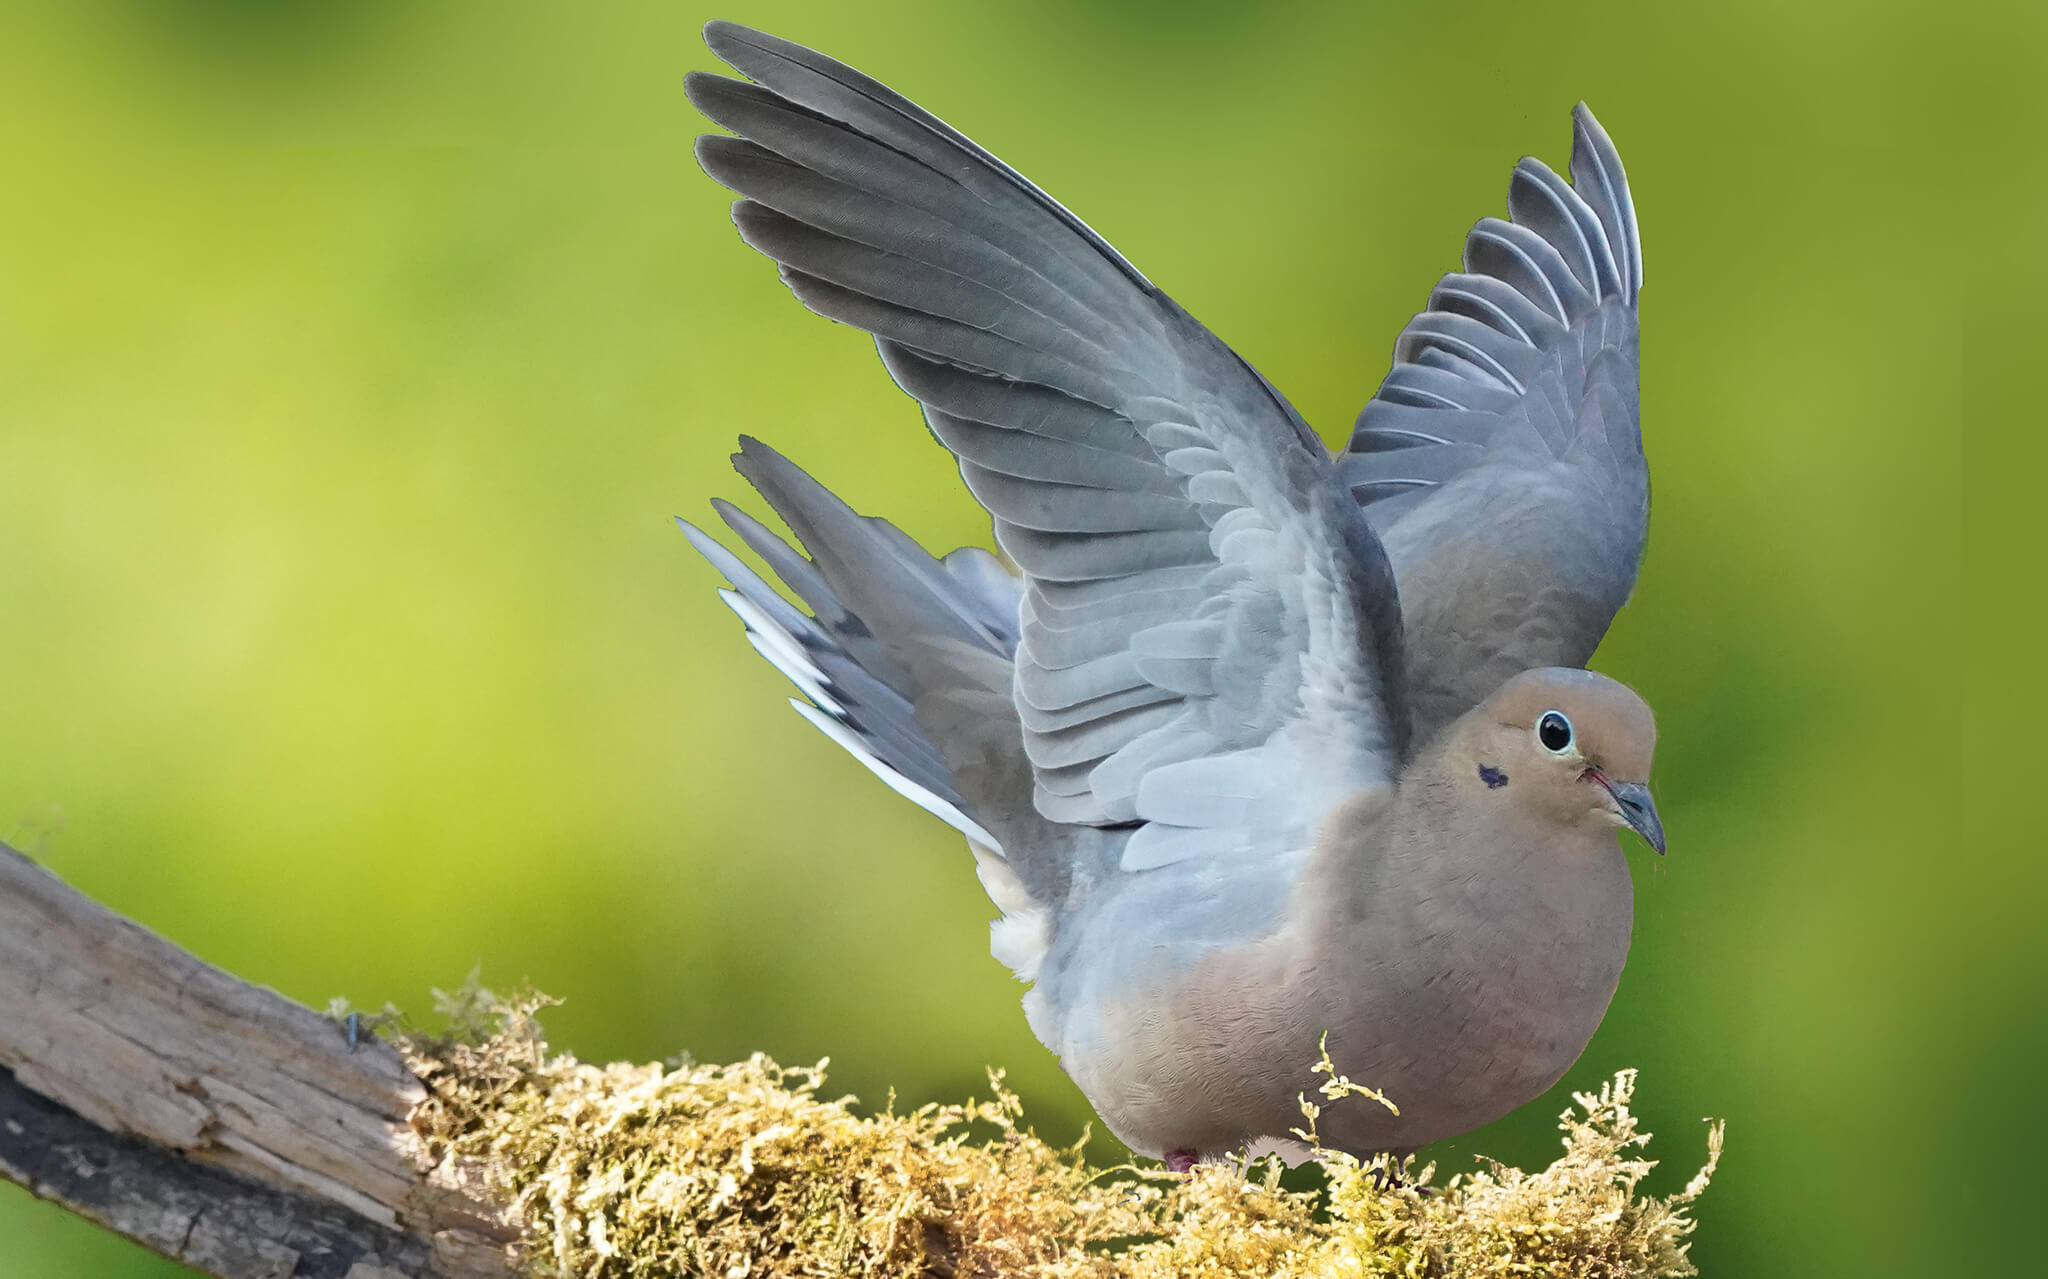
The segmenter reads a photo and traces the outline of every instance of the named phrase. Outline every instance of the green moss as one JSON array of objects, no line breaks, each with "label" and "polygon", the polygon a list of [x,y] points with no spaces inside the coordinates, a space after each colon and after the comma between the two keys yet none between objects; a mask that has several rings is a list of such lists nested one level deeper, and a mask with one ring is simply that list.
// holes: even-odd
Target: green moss
[{"label": "green moss", "polygon": [[[847,1099],[820,1100],[824,1065],[788,1069],[758,1055],[742,1063],[592,1066],[547,1051],[533,1014],[546,1002],[535,995],[504,1001],[473,985],[442,1002],[455,1027],[448,1037],[401,1036],[400,1045],[431,1094],[411,1118],[426,1160],[494,1188],[526,1228],[525,1260],[532,1274],[571,1276],[1010,1276],[1163,1279],[1167,1276],[1678,1276],[1696,1273],[1686,1259],[1691,1204],[1705,1188],[1721,1150],[1721,1126],[1710,1129],[1708,1163],[1683,1191],[1663,1198],[1640,1195],[1646,1141],[1628,1107],[1636,1076],[1627,1070],[1561,1117],[1565,1155],[1538,1174],[1499,1166],[1432,1186],[1434,1168],[1401,1170],[1408,1185],[1380,1189],[1384,1168],[1325,1152],[1326,1189],[1300,1192],[1280,1188],[1277,1164],[1203,1168],[1184,1178],[1153,1169],[1088,1167],[1081,1147],[1051,1148],[1022,1126],[1019,1101],[992,1074],[990,1100],[860,1117]],[[1388,1104],[1328,1068],[1322,1095]],[[1319,1107],[1303,1104],[1310,1138]]]}]

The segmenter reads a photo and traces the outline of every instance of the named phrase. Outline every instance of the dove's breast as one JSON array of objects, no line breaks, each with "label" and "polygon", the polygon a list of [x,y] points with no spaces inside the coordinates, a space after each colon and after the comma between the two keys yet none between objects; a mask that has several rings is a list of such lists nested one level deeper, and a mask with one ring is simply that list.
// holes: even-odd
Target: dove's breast
[{"label": "dove's breast", "polygon": [[[1284,1138],[1303,1123],[1299,1099],[1323,1080],[1313,1072],[1324,1036],[1339,1071],[1384,1093],[1401,1109],[1398,1116],[1362,1097],[1327,1107],[1318,1125],[1326,1144],[1355,1151],[1406,1150],[1489,1122],[1547,1090],[1577,1058],[1612,997],[1627,950],[1633,897],[1619,848],[1534,884],[1513,868],[1532,864],[1523,850],[1414,848],[1381,793],[1338,813],[1314,848],[1277,858],[1259,875],[1213,866],[1148,903],[1142,891],[1095,914],[1062,968],[1092,974],[1089,982],[1034,990],[1034,1024],[1115,1134],[1135,1151],[1153,1155],[1182,1150],[1222,1157],[1259,1138]],[[1210,924],[1233,915],[1253,926],[1201,938],[1176,931],[1168,897],[1203,895]],[[1476,875],[1457,862],[1486,863]]]}]

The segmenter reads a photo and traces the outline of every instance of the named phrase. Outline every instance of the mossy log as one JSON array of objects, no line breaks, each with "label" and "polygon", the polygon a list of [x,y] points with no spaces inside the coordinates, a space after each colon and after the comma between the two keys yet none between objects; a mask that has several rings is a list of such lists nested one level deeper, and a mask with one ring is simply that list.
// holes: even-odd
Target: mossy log
[{"label": "mossy log", "polygon": [[[992,1077],[991,1100],[872,1116],[819,1096],[823,1066],[787,1070],[759,1056],[744,1063],[591,1066],[548,1051],[533,1015],[544,998],[499,999],[474,985],[443,1001],[454,1027],[446,1036],[367,1033],[378,1020],[314,1012],[216,969],[73,891],[19,854],[0,846],[0,1175],[148,1247],[222,1279],[299,1275],[336,1279],[487,1279],[515,1275],[891,1276],[895,1279],[1361,1275],[1420,1279],[1541,1274],[1606,1279],[1689,1275],[1690,1209],[1719,1159],[1720,1127],[1709,1129],[1707,1166],[1678,1194],[1639,1194],[1651,1164],[1628,1106],[1635,1076],[1627,1071],[1562,1117],[1564,1156],[1536,1174],[1495,1165],[1433,1186],[1434,1168],[1392,1169],[1325,1152],[1323,1190],[1283,1190],[1276,1171],[1209,1165],[1184,1178],[1151,1169],[1090,1167],[1081,1148],[1052,1149],[1022,1127],[1019,1103]],[[1323,1060],[1322,1104],[1386,1104]],[[1311,1136],[1318,1105],[1304,1102],[1305,1135]]]}]

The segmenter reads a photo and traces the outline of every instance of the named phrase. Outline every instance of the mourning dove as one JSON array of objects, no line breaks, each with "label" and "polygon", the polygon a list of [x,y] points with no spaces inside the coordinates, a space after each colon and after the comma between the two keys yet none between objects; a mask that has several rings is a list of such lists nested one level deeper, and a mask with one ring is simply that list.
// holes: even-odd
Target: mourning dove
[{"label": "mourning dove", "polygon": [[1279,392],[1068,210],[947,125],[876,81],[801,46],[715,21],[708,45],[752,82],[692,73],[689,100],[736,136],[703,135],[695,153],[710,176],[739,193],[734,222],[811,310],[871,333],[886,367],[957,461],[1015,571],[976,547],[934,559],[886,520],[861,516],[774,450],[744,437],[735,462],[809,554],[722,501],[717,512],[810,611],[798,609],[709,535],[684,529],[734,589],[722,592],[756,649],[801,689],[795,708],[890,785],[965,834],[995,906],[991,951],[1027,982],[1026,1017],[1119,1139],[1178,1168],[1287,1138],[1321,1038],[1337,1068],[1396,1103],[1331,1108],[1320,1136],[1342,1150],[1402,1153],[1493,1120],[1548,1089],[1582,1051],[1614,994],[1631,935],[1633,890],[1615,831],[1630,826],[1661,853],[1664,836],[1649,793],[1653,716],[1633,691],[1582,668],[1632,588],[1647,526],[1648,487],[1637,422],[1639,235],[1617,151],[1584,105],[1576,109],[1571,185],[1534,158],[1515,167],[1505,221],[1487,217],[1395,346],[1395,364],[1334,458]]}]

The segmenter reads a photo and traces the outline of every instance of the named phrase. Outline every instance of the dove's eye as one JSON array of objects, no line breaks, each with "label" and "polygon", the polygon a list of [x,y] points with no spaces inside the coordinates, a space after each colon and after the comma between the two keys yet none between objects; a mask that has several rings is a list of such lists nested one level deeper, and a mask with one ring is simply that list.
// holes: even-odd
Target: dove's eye
[{"label": "dove's eye", "polygon": [[1554,753],[1562,754],[1571,747],[1573,740],[1573,730],[1569,718],[1555,710],[1545,712],[1539,720],[1536,731],[1540,744],[1546,749]]}]

